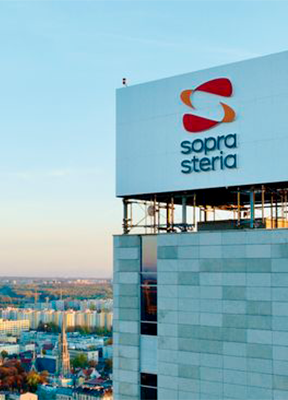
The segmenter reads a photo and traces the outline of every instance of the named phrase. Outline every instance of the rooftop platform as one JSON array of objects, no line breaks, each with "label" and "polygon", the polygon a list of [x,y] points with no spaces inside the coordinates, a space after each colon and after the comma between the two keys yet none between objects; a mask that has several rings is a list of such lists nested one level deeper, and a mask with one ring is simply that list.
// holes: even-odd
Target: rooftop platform
[{"label": "rooftop platform", "polygon": [[159,193],[131,196],[123,198],[123,233],[127,234],[136,229],[141,233],[178,232],[188,231],[224,229],[258,228],[275,229],[288,227],[287,209],[288,181],[283,182],[259,184],[245,186],[224,187],[168,193]]}]

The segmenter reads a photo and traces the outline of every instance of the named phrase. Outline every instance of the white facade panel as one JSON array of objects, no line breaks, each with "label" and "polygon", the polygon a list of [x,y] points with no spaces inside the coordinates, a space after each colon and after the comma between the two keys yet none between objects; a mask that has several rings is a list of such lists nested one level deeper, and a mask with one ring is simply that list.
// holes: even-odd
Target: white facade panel
[{"label": "white facade panel", "polygon": [[[273,182],[288,181],[288,159],[287,155],[288,137],[288,51],[277,54],[182,75],[153,82],[120,89],[117,92],[117,160],[116,164],[117,178],[117,196],[130,196],[143,194],[168,192]],[[235,111],[236,117],[233,122],[223,123],[204,131],[193,133],[186,131],[181,120],[184,114],[191,114],[214,120],[221,120],[223,112],[220,102],[225,103]],[[234,88],[230,98],[202,92],[194,92],[190,98],[195,108],[190,108],[181,101],[180,95],[183,90],[194,89],[206,82],[221,78],[228,78]],[[201,153],[181,154],[181,143],[185,141],[206,140],[211,137],[210,146],[214,145],[213,140],[226,135],[235,135],[237,147],[229,148],[220,141],[220,150],[215,149],[207,154]],[[199,160],[207,156],[211,161],[213,157],[225,157],[230,154],[235,154],[237,163],[236,168],[220,168],[220,159],[214,162],[214,171],[210,163],[210,170],[183,172],[182,162],[196,156]]]}]

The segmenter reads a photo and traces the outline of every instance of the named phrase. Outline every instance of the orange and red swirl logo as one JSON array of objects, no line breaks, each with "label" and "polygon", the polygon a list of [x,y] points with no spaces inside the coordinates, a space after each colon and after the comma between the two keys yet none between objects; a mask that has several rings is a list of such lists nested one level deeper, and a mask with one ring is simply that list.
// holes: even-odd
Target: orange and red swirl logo
[{"label": "orange and red swirl logo", "polygon": [[[224,112],[224,115],[220,121],[205,118],[192,114],[185,114],[183,117],[183,124],[185,129],[189,132],[195,133],[204,131],[222,123],[225,123],[234,121],[236,115],[234,111],[231,107],[224,103],[220,102]],[[200,85],[194,89],[191,89],[182,91],[180,96],[183,103],[189,107],[195,109],[191,101],[193,93],[197,91],[200,91],[226,97],[231,97],[232,93],[232,85],[229,79],[225,78],[220,78],[211,80]]]}]

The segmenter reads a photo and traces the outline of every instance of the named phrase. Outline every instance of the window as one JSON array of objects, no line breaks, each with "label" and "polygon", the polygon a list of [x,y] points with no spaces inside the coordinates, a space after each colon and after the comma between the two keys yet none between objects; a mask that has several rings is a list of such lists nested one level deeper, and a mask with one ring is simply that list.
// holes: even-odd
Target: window
[{"label": "window", "polygon": [[141,320],[144,321],[150,321],[157,322],[157,286],[147,285],[142,285],[141,288]]},{"label": "window", "polygon": [[152,272],[157,273],[157,241],[156,236],[152,236],[146,235],[148,236],[142,236],[142,255],[141,272],[151,273]]},{"label": "window", "polygon": [[141,334],[150,335],[157,335],[157,237],[148,235],[146,236],[142,236],[141,247],[141,295]]},{"label": "window", "polygon": [[157,400],[157,375],[153,374],[143,373],[140,374],[141,392],[141,400]]},{"label": "window", "polygon": [[157,400],[157,388],[150,388],[141,386],[141,400]]},{"label": "window", "polygon": [[143,236],[142,239],[142,251],[141,274],[141,284],[157,284],[157,245],[156,236]]},{"label": "window", "polygon": [[152,284],[156,285],[157,283],[157,275],[154,273],[141,273],[141,284],[146,285]]},{"label": "window", "polygon": [[140,376],[141,381],[141,385],[146,386],[157,387],[157,376],[156,374],[142,373],[141,374],[141,378]]},{"label": "window", "polygon": [[151,335],[156,336],[157,334],[157,325],[156,323],[142,322],[141,325],[141,334],[146,335]]}]

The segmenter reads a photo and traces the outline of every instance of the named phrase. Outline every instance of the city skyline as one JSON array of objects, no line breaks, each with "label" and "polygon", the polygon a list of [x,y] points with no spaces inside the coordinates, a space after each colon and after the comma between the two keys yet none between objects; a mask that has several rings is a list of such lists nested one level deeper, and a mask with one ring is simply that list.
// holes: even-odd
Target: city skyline
[{"label": "city skyline", "polygon": [[283,2],[267,1],[241,2],[209,2],[209,15],[205,2],[166,1],[150,2],[78,2],[48,2],[0,2],[0,18],[2,61],[0,68],[3,77],[0,98],[1,114],[0,125],[2,141],[0,148],[0,178],[1,186],[0,211],[1,226],[0,231],[0,276],[77,277],[109,278],[112,274],[112,234],[121,234],[121,200],[115,199],[114,181],[115,89],[121,86],[123,76],[129,85],[254,57],[287,49],[285,33],[288,5]]}]

